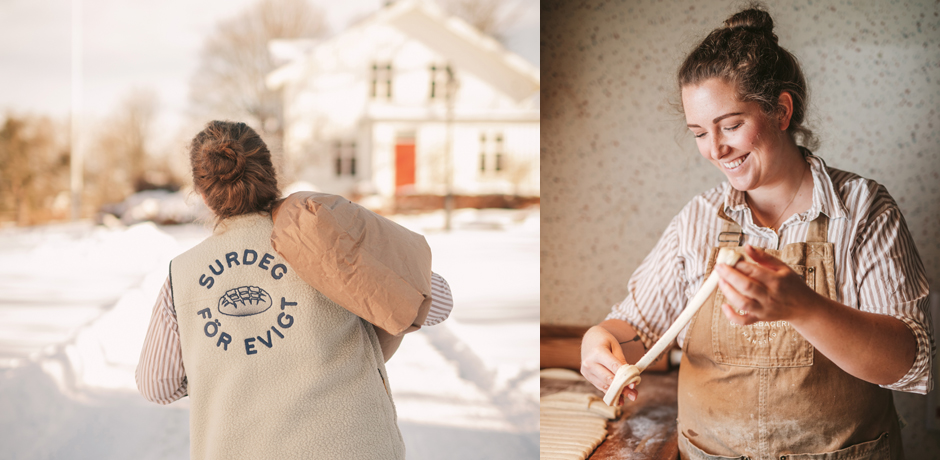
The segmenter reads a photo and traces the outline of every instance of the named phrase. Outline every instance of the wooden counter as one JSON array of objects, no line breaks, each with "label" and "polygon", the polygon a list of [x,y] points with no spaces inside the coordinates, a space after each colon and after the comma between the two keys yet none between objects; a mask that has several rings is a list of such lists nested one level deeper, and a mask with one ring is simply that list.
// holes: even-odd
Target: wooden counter
[{"label": "wooden counter", "polygon": [[[678,370],[664,373],[660,372],[643,373],[639,389],[640,395],[637,402],[627,402],[619,419],[608,422],[608,438],[590,455],[589,460],[628,460],[639,459],[674,460],[678,458],[676,423],[677,413],[677,384]],[[586,381],[572,381],[548,379],[541,379],[540,396],[556,393],[563,390],[590,393],[603,397],[603,393]]]}]

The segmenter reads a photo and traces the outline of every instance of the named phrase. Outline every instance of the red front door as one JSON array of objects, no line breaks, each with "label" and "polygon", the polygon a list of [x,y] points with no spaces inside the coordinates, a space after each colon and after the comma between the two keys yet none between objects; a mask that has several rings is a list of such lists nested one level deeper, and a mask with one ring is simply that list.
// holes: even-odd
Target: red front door
[{"label": "red front door", "polygon": [[396,191],[405,186],[413,186],[415,183],[415,144],[412,142],[403,144],[400,140],[395,147],[395,181]]}]

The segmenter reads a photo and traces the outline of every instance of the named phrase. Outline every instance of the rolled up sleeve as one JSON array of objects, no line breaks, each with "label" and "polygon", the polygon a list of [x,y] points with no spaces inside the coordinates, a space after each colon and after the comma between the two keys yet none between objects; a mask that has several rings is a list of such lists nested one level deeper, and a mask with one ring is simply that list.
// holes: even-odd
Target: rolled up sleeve
[{"label": "rolled up sleeve", "polygon": [[428,314],[422,326],[432,326],[440,323],[449,317],[454,305],[453,299],[449,284],[442,276],[432,271],[431,277],[432,293],[432,298]]},{"label": "rolled up sleeve", "polygon": [[935,353],[935,349],[931,337],[928,318],[925,323],[906,316],[894,316],[907,326],[916,339],[917,351],[914,363],[908,372],[898,381],[892,384],[882,386],[891,390],[925,394],[932,390],[933,382],[931,378],[931,364]]}]

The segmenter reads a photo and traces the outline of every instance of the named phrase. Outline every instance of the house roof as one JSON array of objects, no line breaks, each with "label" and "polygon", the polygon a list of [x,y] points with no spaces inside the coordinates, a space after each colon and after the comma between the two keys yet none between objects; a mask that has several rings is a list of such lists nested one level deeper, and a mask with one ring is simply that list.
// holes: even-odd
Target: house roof
[{"label": "house roof", "polygon": [[[411,37],[448,59],[457,69],[471,73],[516,101],[521,101],[532,96],[540,90],[540,70],[525,60],[507,49],[499,43],[460,18],[447,15],[440,7],[428,0],[400,0],[385,7],[331,39],[312,46],[328,46],[342,39],[345,34],[355,33],[375,25],[385,25],[390,26]],[[302,78],[305,59],[296,59],[270,73],[266,81],[270,87],[277,88],[290,81]],[[291,58],[289,47],[282,41],[275,41],[269,47],[271,51],[286,58]],[[306,57],[312,56],[311,42],[301,44]]]}]

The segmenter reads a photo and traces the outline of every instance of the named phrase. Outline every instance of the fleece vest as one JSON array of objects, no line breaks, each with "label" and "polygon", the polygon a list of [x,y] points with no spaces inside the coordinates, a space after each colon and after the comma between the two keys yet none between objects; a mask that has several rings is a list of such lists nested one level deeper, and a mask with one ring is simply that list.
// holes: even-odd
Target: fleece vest
[{"label": "fleece vest", "polygon": [[273,224],[269,214],[246,214],[221,221],[211,237],[171,261],[171,283],[191,406],[191,459],[335,459],[404,459],[404,444],[397,424],[382,353],[373,326],[336,304],[299,278],[289,264],[272,249],[270,240]]}]

